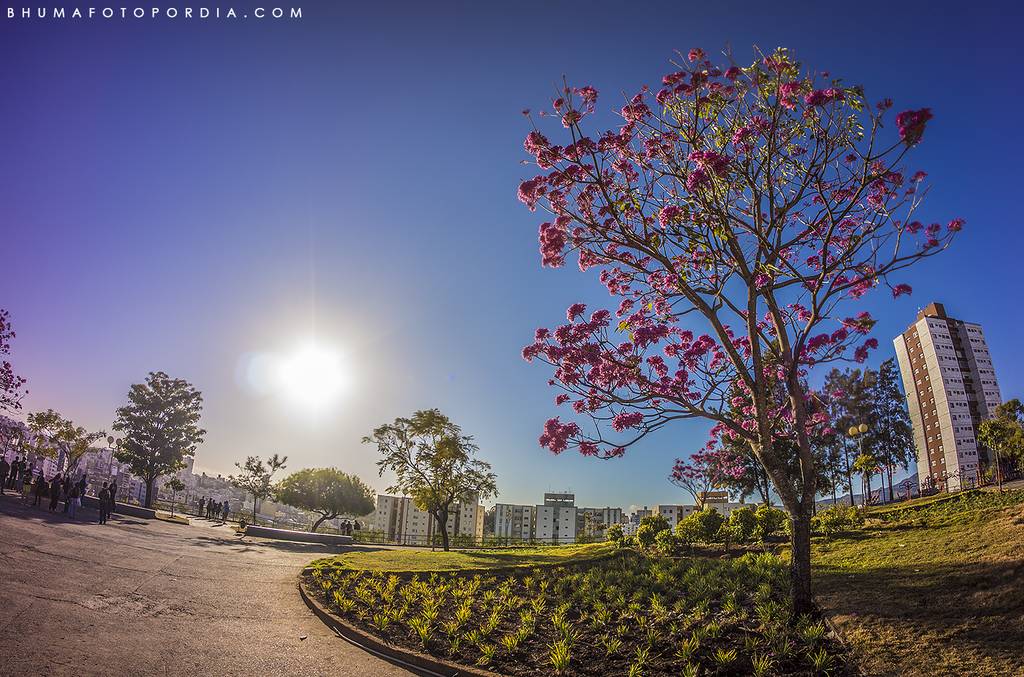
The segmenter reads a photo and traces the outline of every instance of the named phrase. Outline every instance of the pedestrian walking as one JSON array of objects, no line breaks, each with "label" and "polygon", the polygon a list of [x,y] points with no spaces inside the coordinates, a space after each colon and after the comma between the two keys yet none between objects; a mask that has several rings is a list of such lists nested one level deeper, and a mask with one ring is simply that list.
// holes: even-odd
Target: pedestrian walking
[{"label": "pedestrian walking", "polygon": [[25,485],[30,485],[31,481],[31,474],[26,479],[26,465],[23,459],[15,462],[17,467],[15,475],[12,479],[12,487],[21,493]]},{"label": "pedestrian walking", "polygon": [[228,518],[229,514],[229,501],[224,501],[222,509],[222,522],[226,522]]},{"label": "pedestrian walking", "polygon": [[55,512],[58,506],[62,490],[62,478],[60,473],[58,473],[50,480],[49,487],[49,492],[50,500],[49,509],[51,512]]},{"label": "pedestrian walking", "polygon": [[7,485],[8,477],[11,470],[11,464],[6,459],[6,454],[2,457],[0,457],[0,495],[3,495],[4,489]]},{"label": "pedestrian walking", "polygon": [[200,517],[203,515],[205,500],[205,496],[199,500],[198,505],[198,510],[196,514]]},{"label": "pedestrian walking", "polygon": [[109,513],[110,493],[107,483],[104,483],[98,497],[99,503],[99,524],[106,524]]},{"label": "pedestrian walking", "polygon": [[79,497],[84,497],[86,493],[87,483],[87,478],[85,473],[83,472],[78,482],[79,493]]}]

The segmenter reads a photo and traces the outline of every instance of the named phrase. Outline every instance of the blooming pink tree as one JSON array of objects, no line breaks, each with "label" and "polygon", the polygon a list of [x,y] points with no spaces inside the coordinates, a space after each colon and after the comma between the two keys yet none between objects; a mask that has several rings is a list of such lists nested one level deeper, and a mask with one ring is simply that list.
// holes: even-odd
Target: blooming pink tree
[{"label": "blooming pink tree", "polygon": [[5,309],[0,309],[0,411],[14,411],[21,408],[21,401],[27,392],[24,387],[26,380],[15,373],[12,364],[6,358],[11,352],[11,342],[16,336],[10,322],[9,312]]},{"label": "blooming pink tree", "polygon": [[670,482],[686,490],[691,494],[698,509],[703,509],[707,492],[713,488],[720,485],[724,475],[740,471],[730,463],[734,460],[723,456],[721,449],[711,451],[703,450],[695,453],[687,460],[677,459],[669,476]]},{"label": "blooming pink tree", "polygon": [[738,439],[765,471],[791,519],[793,603],[798,614],[811,608],[810,525],[817,473],[811,438],[829,422],[813,405],[805,385],[811,367],[847,358],[863,361],[878,342],[867,336],[874,322],[867,310],[849,309],[874,288],[886,286],[894,297],[910,292],[909,286],[890,279],[899,271],[946,248],[963,221],[924,226],[915,216],[922,201],[924,173],[905,174],[906,154],[922,140],[930,110],[904,111],[890,123],[890,99],[870,106],[861,88],[803,68],[781,49],[745,67],[713,64],[700,49],[693,49],[654,93],[644,87],[620,108],[621,126],[598,134],[586,131],[597,110],[597,90],[566,86],[551,106],[565,141],[556,144],[535,127],[524,144],[540,172],[520,184],[518,197],[532,210],[542,208],[552,215],[538,227],[542,265],[559,267],[573,254],[582,271],[594,270],[619,307],[590,313],[578,302],[568,308],[566,323],[552,330],[541,328],[522,355],[551,364],[557,404],[572,407],[572,417],[547,420],[539,442],[556,454],[571,447],[590,457],[615,458],[646,436],[681,419],[702,418],[713,424],[707,450]]}]

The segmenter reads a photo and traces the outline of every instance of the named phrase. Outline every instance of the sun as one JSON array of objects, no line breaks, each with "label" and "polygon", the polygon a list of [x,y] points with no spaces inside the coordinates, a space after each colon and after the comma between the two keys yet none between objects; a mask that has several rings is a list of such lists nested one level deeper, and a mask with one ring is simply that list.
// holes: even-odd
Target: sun
[{"label": "sun", "polygon": [[278,364],[277,373],[277,384],[282,394],[290,401],[306,410],[321,410],[336,402],[344,393],[350,384],[350,372],[341,355],[309,341],[290,354],[282,357]]}]

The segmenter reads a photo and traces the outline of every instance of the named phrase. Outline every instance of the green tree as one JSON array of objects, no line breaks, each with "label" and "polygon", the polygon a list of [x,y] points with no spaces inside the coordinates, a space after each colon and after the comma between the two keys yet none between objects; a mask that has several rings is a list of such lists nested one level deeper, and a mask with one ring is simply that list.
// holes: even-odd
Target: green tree
[{"label": "green tree", "polygon": [[478,449],[471,436],[464,435],[460,427],[437,409],[416,411],[410,418],[396,418],[394,422],[376,427],[370,436],[364,437],[363,442],[376,445],[382,457],[377,463],[381,477],[387,470],[396,474],[396,481],[387,491],[410,496],[418,508],[425,511],[433,517],[441,536],[443,549],[449,550],[447,523],[452,506],[456,503],[481,500],[497,494],[496,477],[492,472],[490,464],[474,457]]},{"label": "green tree", "polygon": [[980,443],[995,453],[994,463],[995,475],[1000,491],[1002,490],[1002,464],[1006,459],[1018,462],[1024,460],[1024,406],[1019,399],[1014,398],[996,407],[993,418],[982,421],[978,428],[977,437]]},{"label": "green tree", "polygon": [[874,378],[869,390],[871,409],[872,428],[870,432],[870,444],[873,454],[877,457],[886,476],[890,499],[894,499],[893,488],[893,469],[905,466],[916,457],[915,453],[912,426],[906,404],[906,398],[901,389],[899,371],[894,359],[890,358],[882,363],[874,374]]},{"label": "green tree", "polygon": [[47,456],[57,456],[63,453],[66,473],[73,473],[84,455],[90,450],[92,444],[106,435],[103,431],[89,433],[85,428],[75,424],[52,409],[48,409],[44,412],[32,413],[27,416],[29,429],[36,434],[34,448],[34,452]]},{"label": "green tree", "polygon": [[782,510],[766,505],[759,505],[755,511],[755,516],[757,520],[756,535],[759,541],[764,542],[782,529],[786,522],[786,513]]},{"label": "green tree", "polygon": [[857,456],[853,464],[853,470],[861,475],[862,481],[863,505],[867,506],[870,501],[871,483],[871,476],[876,473],[880,472],[880,465],[879,460],[873,453],[863,453]]},{"label": "green tree", "polygon": [[625,538],[623,528],[621,524],[613,524],[608,527],[606,534],[606,539],[621,545]]},{"label": "green tree", "polygon": [[323,522],[340,516],[359,517],[367,514],[374,510],[373,490],[356,476],[348,474],[335,468],[302,469],[291,474],[279,483],[276,494],[277,500],[287,505],[319,514],[319,517],[311,526],[310,531],[314,533]]},{"label": "green tree", "polygon": [[236,466],[240,472],[236,475],[229,476],[229,480],[232,485],[241,489],[252,496],[253,500],[252,508],[253,524],[256,524],[256,515],[258,501],[268,498],[274,493],[273,476],[277,471],[285,467],[287,457],[279,457],[276,453],[264,463],[258,456],[248,456],[244,464],[236,462]]},{"label": "green tree", "polygon": [[5,357],[11,354],[11,343],[16,335],[10,322],[9,311],[0,307],[0,411],[12,412],[21,408],[21,401],[27,393],[25,387],[26,379],[16,374],[11,363]]},{"label": "green tree", "polygon": [[172,477],[164,484],[164,488],[172,490],[172,497],[171,514],[173,517],[176,500],[176,494],[185,489],[184,483],[177,477]]},{"label": "green tree", "polygon": [[202,394],[185,380],[172,378],[161,371],[149,373],[145,383],[132,385],[128,395],[128,403],[117,410],[113,430],[122,433],[122,442],[114,454],[117,460],[128,465],[130,472],[143,480],[146,486],[145,507],[152,506],[154,482],[161,476],[175,472],[184,467],[184,459],[193,455],[207,432],[199,426],[202,410]]},{"label": "green tree", "polygon": [[722,527],[726,520],[724,516],[713,508],[705,508],[689,514],[677,524],[676,531],[679,540],[689,545],[695,543],[711,544],[719,538]]}]

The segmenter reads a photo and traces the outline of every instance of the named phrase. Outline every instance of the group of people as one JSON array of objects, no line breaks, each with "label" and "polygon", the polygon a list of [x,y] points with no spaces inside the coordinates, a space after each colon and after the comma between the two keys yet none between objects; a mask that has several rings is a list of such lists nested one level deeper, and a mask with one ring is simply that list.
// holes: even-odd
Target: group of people
[{"label": "group of people", "polygon": [[[58,472],[47,481],[41,469],[36,475],[34,463],[28,463],[26,458],[18,457],[12,462],[8,462],[5,457],[0,457],[0,495],[7,489],[13,489],[26,502],[33,496],[32,507],[42,507],[44,499],[48,499],[48,508],[50,512],[57,512],[63,502],[62,512],[74,520],[82,504],[82,500],[86,493],[87,481],[84,472],[76,482],[70,472],[62,474]],[[116,481],[104,484],[98,496],[99,504],[99,522],[104,525],[114,510],[118,488]]]},{"label": "group of people", "polygon": [[198,508],[197,515],[201,516],[205,515],[207,519],[219,519],[222,521],[227,521],[229,515],[230,509],[228,501],[218,502],[211,498],[202,497],[198,503]]}]

